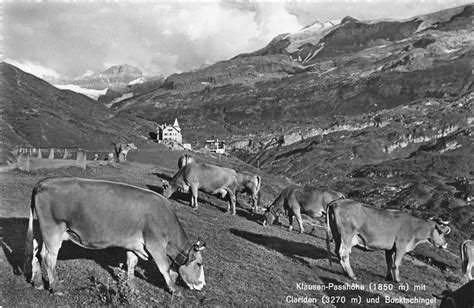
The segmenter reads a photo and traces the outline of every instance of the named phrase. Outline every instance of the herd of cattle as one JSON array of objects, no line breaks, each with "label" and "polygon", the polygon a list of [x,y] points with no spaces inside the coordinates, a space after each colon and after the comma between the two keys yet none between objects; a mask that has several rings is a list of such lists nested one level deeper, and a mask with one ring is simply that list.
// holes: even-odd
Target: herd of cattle
[{"label": "herd of cattle", "polygon": [[[123,247],[127,252],[128,281],[132,281],[138,258],[149,260],[151,256],[164,278],[171,293],[175,292],[175,282],[179,275],[190,289],[201,290],[205,285],[201,251],[207,246],[200,241],[191,243],[179,221],[169,200],[175,192],[189,193],[191,206],[198,209],[198,191],[216,195],[228,201],[227,211],[236,214],[236,193],[245,193],[252,197],[254,212],[258,207],[261,184],[260,176],[214,165],[197,163],[193,156],[185,155],[178,160],[179,170],[169,182],[163,180],[163,195],[149,190],[122,183],[107,181],[64,177],[43,179],[33,188],[28,229],[26,238],[24,270],[27,280],[33,284],[41,282],[41,258],[47,271],[48,289],[52,292],[57,291],[57,278],[55,268],[58,253],[63,241],[69,240],[84,248],[99,249],[110,247]],[[423,242],[429,242],[436,247],[445,249],[448,245],[444,236],[450,232],[447,221],[436,219],[421,219],[400,211],[374,208],[346,198],[340,192],[308,186],[291,186],[284,189],[271,205],[266,206],[263,225],[271,225],[284,215],[289,218],[289,230],[292,229],[294,216],[303,234],[302,214],[315,218],[325,216],[327,229],[326,236],[328,259],[331,265],[330,240],[335,242],[335,253],[345,273],[352,279],[357,279],[348,260],[353,246],[369,250],[385,250],[387,269],[386,279],[400,282],[399,267],[404,255]],[[471,271],[474,261],[474,241],[468,240],[461,245],[462,268],[465,280],[473,280]],[[33,221],[34,211],[38,218],[42,240],[41,248],[33,234]]]}]

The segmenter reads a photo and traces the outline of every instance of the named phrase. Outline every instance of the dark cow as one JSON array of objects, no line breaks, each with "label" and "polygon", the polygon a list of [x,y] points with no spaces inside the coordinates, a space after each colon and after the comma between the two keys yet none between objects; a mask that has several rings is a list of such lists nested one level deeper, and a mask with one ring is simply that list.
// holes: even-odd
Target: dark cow
[{"label": "dark cow", "polygon": [[472,268],[474,264],[474,241],[470,240],[466,240],[460,245],[460,249],[462,266],[462,271],[464,280],[467,281],[473,280],[472,273]]},{"label": "dark cow", "polygon": [[401,211],[374,208],[349,199],[332,201],[327,208],[327,237],[326,237],[329,260],[331,264],[329,238],[331,231],[335,242],[335,251],[346,274],[353,279],[357,279],[351,268],[349,258],[352,247],[356,245],[367,250],[385,250],[387,269],[386,279],[400,282],[399,267],[405,253],[411,251],[419,244],[423,242],[429,242],[438,247],[446,249],[447,245],[444,235],[449,233],[450,229],[445,222],[424,219],[418,218]]},{"label": "dark cow", "polygon": [[194,156],[187,154],[186,154],[182,156],[178,159],[178,168],[180,169],[184,166],[189,164],[194,163],[196,162]]},{"label": "dark cow", "polygon": [[261,180],[260,176],[252,174],[247,172],[237,171],[237,185],[236,192],[241,193],[245,193],[251,196],[253,204],[253,211],[256,212],[259,200],[259,192],[261,185]]},{"label": "dark cow", "polygon": [[180,169],[175,175],[169,183],[165,182],[163,184],[163,194],[166,198],[170,198],[177,190],[184,193],[189,191],[191,195],[190,205],[195,208],[198,208],[198,190],[211,194],[220,194],[223,199],[227,198],[228,202],[227,212],[232,208],[232,214],[236,213],[235,205],[236,201],[235,193],[237,186],[237,173],[232,169],[226,168],[208,164],[189,164]]},{"label": "dark cow", "polygon": [[443,291],[441,295],[432,294],[437,298],[441,299],[440,308],[469,308],[474,307],[474,281],[472,280],[467,283],[458,289],[454,291],[448,288],[447,290]]},{"label": "dark cow", "polygon": [[47,271],[50,290],[54,292],[57,286],[57,277],[55,269],[58,253],[63,241],[69,240],[82,247],[90,249],[101,249],[109,247],[121,247],[127,250],[128,280],[133,279],[134,269],[139,258],[146,260],[153,258],[164,278],[171,293],[175,291],[175,280],[179,274],[190,289],[202,290],[205,283],[201,252],[206,247],[199,243],[193,244],[189,241],[169,201],[162,196],[151,191],[125,184],[106,181],[63,177],[65,178],[48,178],[37,183],[33,189],[25,252],[25,273],[27,280],[33,283],[41,277],[41,271],[36,254],[37,242],[33,233],[33,215],[36,210],[43,242],[41,256]]},{"label": "dark cow", "polygon": [[320,217],[326,212],[326,207],[331,201],[345,198],[343,194],[336,191],[308,186],[291,186],[284,189],[277,198],[267,209],[265,214],[264,225],[270,225],[279,220],[279,217],[285,213],[287,213],[289,220],[289,230],[291,231],[293,227],[293,215],[295,216],[300,228],[300,233],[304,232],[301,213],[313,218]]}]

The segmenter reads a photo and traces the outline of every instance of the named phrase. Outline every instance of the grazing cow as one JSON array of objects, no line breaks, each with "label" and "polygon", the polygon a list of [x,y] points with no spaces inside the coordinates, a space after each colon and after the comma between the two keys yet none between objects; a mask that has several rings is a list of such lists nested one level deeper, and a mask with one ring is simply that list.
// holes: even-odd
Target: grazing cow
[{"label": "grazing cow", "polygon": [[195,159],[194,156],[187,154],[186,154],[182,156],[178,159],[178,168],[180,169],[184,166],[193,163],[195,163]]},{"label": "grazing cow", "polygon": [[462,272],[466,281],[468,281],[473,280],[472,273],[472,268],[474,264],[474,241],[472,240],[466,240],[460,245],[460,249],[462,265]]},{"label": "grazing cow", "polygon": [[118,143],[119,144],[112,143],[114,146],[115,151],[117,156],[118,162],[126,162],[127,160],[127,155],[130,150],[136,150],[138,149],[134,143],[130,143],[126,144]]},{"label": "grazing cow", "polygon": [[189,164],[180,169],[175,175],[170,183],[164,182],[163,185],[163,195],[169,199],[176,191],[185,192],[190,191],[191,197],[190,205],[195,208],[198,208],[198,190],[211,194],[221,194],[222,198],[228,198],[228,212],[232,207],[232,214],[236,213],[235,205],[236,201],[235,192],[237,185],[237,176],[235,170],[208,164]]},{"label": "grazing cow", "polygon": [[300,228],[300,233],[304,232],[301,214],[305,214],[313,218],[320,217],[326,212],[326,206],[334,200],[345,198],[343,194],[336,191],[319,188],[308,186],[291,186],[284,189],[273,203],[266,210],[264,222],[264,226],[273,224],[275,220],[279,221],[279,216],[287,213],[289,220],[289,231],[291,231],[293,227],[293,215],[295,216]]},{"label": "grazing cow", "polygon": [[474,281],[472,280],[461,286],[458,290],[452,291],[449,287],[439,295],[433,294],[436,298],[441,299],[440,308],[463,308],[474,307]]},{"label": "grazing cow", "polygon": [[41,256],[48,274],[50,291],[55,292],[57,285],[57,277],[55,269],[58,253],[63,241],[69,240],[82,247],[90,249],[101,249],[109,247],[121,247],[127,250],[128,280],[133,279],[134,270],[139,258],[146,260],[153,259],[164,278],[171,293],[175,292],[175,280],[179,274],[190,289],[202,290],[205,283],[201,252],[206,247],[199,243],[193,244],[189,241],[169,201],[160,195],[148,190],[121,183],[97,180],[64,177],[62,178],[47,178],[37,183],[33,189],[25,252],[25,273],[27,280],[33,283],[42,275],[36,255],[37,250],[33,232],[33,215],[36,210],[43,242],[41,252]]},{"label": "grazing cow", "polygon": [[367,250],[385,250],[387,269],[386,279],[400,282],[399,267],[405,253],[411,251],[419,244],[423,242],[429,242],[438,247],[446,249],[448,245],[444,236],[450,232],[450,228],[443,222],[418,218],[401,211],[374,208],[349,199],[331,201],[327,208],[327,235],[326,239],[329,261],[331,265],[329,237],[331,231],[335,242],[335,251],[346,274],[353,279],[357,279],[351,268],[349,258],[352,247],[356,245]]},{"label": "grazing cow", "polygon": [[259,200],[259,192],[261,185],[261,180],[260,176],[251,174],[247,172],[243,172],[237,171],[237,187],[236,192],[241,193],[245,193],[251,196],[253,204],[253,211],[256,212]]}]

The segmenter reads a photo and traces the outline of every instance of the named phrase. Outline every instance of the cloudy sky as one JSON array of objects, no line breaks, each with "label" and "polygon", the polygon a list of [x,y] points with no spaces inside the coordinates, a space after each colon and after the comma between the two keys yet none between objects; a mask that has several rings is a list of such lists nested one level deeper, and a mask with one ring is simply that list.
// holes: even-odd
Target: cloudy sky
[{"label": "cloudy sky", "polygon": [[2,59],[41,77],[45,75],[56,76],[77,77],[92,71],[101,71],[113,65],[127,63],[141,68],[146,75],[168,75],[193,69],[203,65],[230,58],[240,53],[249,52],[264,47],[275,35],[295,31],[315,21],[339,20],[348,15],[361,20],[390,19],[402,19],[468,3],[464,0],[410,1],[385,0],[353,1],[257,2],[240,1],[236,2],[165,2],[159,1],[135,3],[131,1],[95,2],[75,2],[13,3],[1,3],[1,35]]}]

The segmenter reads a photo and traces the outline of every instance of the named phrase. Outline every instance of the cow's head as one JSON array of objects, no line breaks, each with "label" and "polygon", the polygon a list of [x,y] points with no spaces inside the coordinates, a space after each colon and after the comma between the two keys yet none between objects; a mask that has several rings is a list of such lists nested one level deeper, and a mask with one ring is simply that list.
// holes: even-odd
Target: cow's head
[{"label": "cow's head", "polygon": [[188,258],[187,262],[179,267],[179,273],[181,277],[188,287],[192,290],[201,290],[205,285],[205,280],[203,266],[202,262],[203,262],[201,251],[206,248],[205,243],[198,242],[188,251]]},{"label": "cow's head", "polygon": [[429,241],[436,247],[440,248],[445,249],[447,248],[448,244],[445,238],[445,235],[450,233],[451,229],[448,225],[449,221],[444,221],[440,219],[431,219],[433,220],[435,224],[435,228],[433,228]]},{"label": "cow's head", "polygon": [[283,212],[281,209],[275,209],[275,206],[271,205],[266,210],[264,216],[263,226],[270,225],[271,225],[274,223],[279,223],[279,219]]},{"label": "cow's head", "polygon": [[126,146],[131,149],[136,150],[138,149],[136,145],[132,142],[130,144],[129,142]]},{"label": "cow's head", "polygon": [[165,198],[170,198],[173,192],[171,188],[171,186],[168,181],[164,180],[162,180],[162,193]]}]

